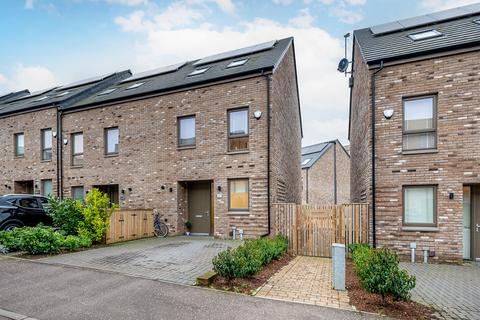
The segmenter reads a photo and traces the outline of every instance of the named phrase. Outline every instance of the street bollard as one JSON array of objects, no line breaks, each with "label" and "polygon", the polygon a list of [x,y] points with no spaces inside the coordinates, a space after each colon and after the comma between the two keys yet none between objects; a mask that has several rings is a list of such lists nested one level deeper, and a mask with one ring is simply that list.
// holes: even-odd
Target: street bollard
[{"label": "street bollard", "polygon": [[332,246],[332,282],[334,290],[345,290],[345,268],[346,270],[345,263],[345,244],[333,243]]}]

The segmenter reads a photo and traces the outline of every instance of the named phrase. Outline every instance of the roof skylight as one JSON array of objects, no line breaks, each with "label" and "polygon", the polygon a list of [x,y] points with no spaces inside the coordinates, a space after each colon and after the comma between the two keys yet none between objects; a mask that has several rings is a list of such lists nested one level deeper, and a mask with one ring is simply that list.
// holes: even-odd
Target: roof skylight
[{"label": "roof skylight", "polygon": [[42,101],[49,98],[49,96],[43,96],[39,98],[34,100],[34,102]]},{"label": "roof skylight", "polygon": [[233,61],[227,65],[227,68],[231,68],[241,66],[245,64],[248,60],[248,58],[244,58],[246,59],[237,60]]},{"label": "roof skylight", "polygon": [[195,69],[195,70],[191,72],[188,76],[193,76],[202,74],[206,72],[210,67],[205,67],[203,68]]},{"label": "roof skylight", "polygon": [[430,30],[428,30],[420,32],[409,34],[408,36],[411,40],[416,41],[424,40],[434,38],[439,37],[443,35],[444,34],[434,29]]},{"label": "roof skylight", "polygon": [[126,90],[136,89],[137,88],[143,85],[146,82],[137,82],[139,83],[134,83],[134,84],[126,88]]},{"label": "roof skylight", "polygon": [[302,163],[301,166],[302,164],[302,166],[307,164],[307,163],[311,161],[311,158],[307,158],[309,159],[305,159]]},{"label": "roof skylight", "polygon": [[117,89],[115,88],[110,88],[112,89],[108,89],[104,91],[99,93],[98,96],[106,95],[111,93]]},{"label": "roof skylight", "polygon": [[66,95],[70,93],[70,91],[67,91],[60,93],[55,96],[56,97],[61,97]]},{"label": "roof skylight", "polygon": [[473,22],[480,25],[480,18],[478,19],[473,20]]}]

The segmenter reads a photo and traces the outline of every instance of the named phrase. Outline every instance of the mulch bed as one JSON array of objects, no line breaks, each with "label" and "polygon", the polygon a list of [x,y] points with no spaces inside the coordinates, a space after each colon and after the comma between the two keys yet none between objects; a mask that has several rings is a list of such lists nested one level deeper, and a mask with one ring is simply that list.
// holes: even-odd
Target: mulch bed
[{"label": "mulch bed", "polygon": [[229,282],[224,278],[217,276],[213,282],[210,286],[212,288],[228,291],[247,294],[251,294],[257,289],[261,286],[269,279],[279,270],[290,262],[293,258],[295,257],[289,254],[285,254],[279,260],[274,260],[263,268],[260,272],[249,278],[238,278],[234,279]]},{"label": "mulch bed", "polygon": [[381,296],[379,295],[367,292],[362,286],[355,272],[351,261],[347,262],[346,279],[346,284],[351,304],[359,310],[374,313],[376,313],[399,319],[435,319],[432,314],[436,311],[434,309],[412,301],[393,301],[392,297],[387,297],[385,305],[383,304]]},{"label": "mulch bed", "polygon": [[71,253],[84,251],[101,248],[109,246],[110,245],[104,244],[94,244],[90,247],[86,248],[80,248],[74,251],[62,250],[56,253],[46,254],[38,254],[34,255],[19,251],[10,253],[7,255],[14,257],[32,260],[55,256],[58,255]]}]

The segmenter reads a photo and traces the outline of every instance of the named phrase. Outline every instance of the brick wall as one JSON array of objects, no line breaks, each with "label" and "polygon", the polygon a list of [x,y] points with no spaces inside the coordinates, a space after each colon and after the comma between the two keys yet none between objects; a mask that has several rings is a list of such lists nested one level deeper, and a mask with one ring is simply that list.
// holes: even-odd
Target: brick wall
[{"label": "brick wall", "polygon": [[[436,253],[436,259],[451,260],[460,260],[462,256],[462,226],[463,204],[462,189],[464,184],[476,184],[480,182],[480,152],[478,146],[480,125],[479,121],[480,83],[478,56],[477,51],[385,67],[377,76],[376,113],[376,148],[377,242],[379,246],[387,246],[395,249],[402,254],[409,255],[409,242],[416,242],[418,248],[427,247],[434,249]],[[409,154],[402,153],[402,127],[403,111],[402,98],[427,94],[437,94],[437,124],[438,151],[433,153]],[[402,226],[402,185],[430,184],[438,186],[437,197],[437,231],[429,232],[420,232],[406,231]],[[356,75],[352,111],[352,196],[361,201],[360,188],[367,180],[368,174],[362,174],[363,161],[360,152],[362,148],[358,146],[366,126],[366,92],[361,79],[368,73],[356,63]],[[384,109],[394,109],[394,116],[389,121],[383,117]],[[455,194],[454,200],[447,197],[450,191]]]}]

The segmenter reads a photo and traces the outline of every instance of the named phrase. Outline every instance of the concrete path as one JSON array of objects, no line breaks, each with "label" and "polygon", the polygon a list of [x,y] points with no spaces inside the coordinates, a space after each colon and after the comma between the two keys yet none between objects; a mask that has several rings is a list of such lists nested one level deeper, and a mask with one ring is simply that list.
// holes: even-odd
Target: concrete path
[{"label": "concrete path", "polygon": [[0,308],[42,320],[54,319],[85,320],[91,319],[118,320],[128,319],[143,320],[179,319],[183,320],[224,319],[234,320],[255,319],[301,319],[372,319],[371,315],[336,309],[264,299],[194,287],[173,284],[98,271],[67,266],[60,266],[0,257]]},{"label": "concrete path", "polygon": [[141,277],[148,279],[161,280],[181,284],[194,284],[198,276],[212,269],[211,261],[214,256],[229,247],[235,247],[239,245],[240,241],[222,240],[215,239],[208,237],[169,237],[167,238],[155,238],[143,239],[117,244],[102,248],[44,258],[40,261],[58,264],[96,269]]},{"label": "concrete path", "polygon": [[401,267],[405,269],[411,274],[416,276],[416,287],[412,292],[412,299],[418,302],[425,304],[430,305],[439,311],[438,317],[445,319],[480,319],[480,266],[473,264],[460,265],[409,263],[401,263]]},{"label": "concrete path", "polygon": [[352,310],[349,301],[347,291],[339,291],[332,289],[331,259],[314,257],[298,256],[279,271],[257,292],[256,296],[287,301],[298,302],[322,306],[332,307]]}]

